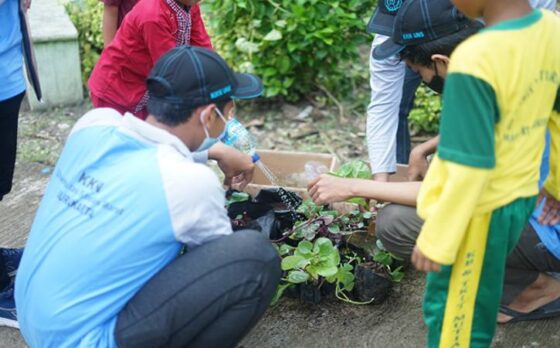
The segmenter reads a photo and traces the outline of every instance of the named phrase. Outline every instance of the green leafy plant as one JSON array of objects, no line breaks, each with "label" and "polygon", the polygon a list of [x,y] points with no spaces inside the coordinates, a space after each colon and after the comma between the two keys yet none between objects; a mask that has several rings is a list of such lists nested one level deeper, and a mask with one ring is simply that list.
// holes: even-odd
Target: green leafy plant
[{"label": "green leafy plant", "polygon": [[[286,288],[298,284],[309,282],[316,284],[323,282],[336,284],[336,290],[337,296],[344,291],[352,291],[354,284],[353,266],[349,263],[341,263],[341,257],[338,248],[327,238],[322,237],[317,239],[314,243],[306,240],[300,242],[296,248],[285,246],[279,249],[280,254],[284,256],[281,264],[282,270],[287,271],[286,276],[283,280],[284,284],[279,287],[274,301],[276,301],[281,297]],[[344,299],[348,296],[340,296]]]},{"label": "green leafy plant", "polygon": [[395,260],[402,260],[393,254],[385,250],[379,250],[374,254],[373,260],[383,265],[387,268],[389,276],[390,276],[392,281],[397,283],[401,281],[404,277],[403,267],[402,266],[392,269],[392,265],[394,265]]},{"label": "green leafy plant", "polygon": [[319,90],[344,96],[351,95],[357,83],[365,82],[368,76],[366,64],[354,65],[359,59],[358,47],[371,41],[371,37],[365,31],[365,24],[376,4],[375,0],[351,0],[347,1],[327,0],[208,0],[203,3],[214,45],[227,61],[241,71],[254,73],[264,79],[266,97],[284,96],[290,100],[295,100],[306,94]]},{"label": "green leafy plant", "polygon": [[409,118],[409,126],[414,133],[423,133],[436,134],[439,130],[439,119],[441,111],[441,100],[439,95],[423,85],[417,90],[414,108],[410,113]]},{"label": "green leafy plant", "polygon": [[94,67],[98,60],[103,49],[102,23],[103,9],[103,4],[97,0],[84,0],[82,1],[70,1],[65,5],[68,15],[78,31],[78,39],[80,55],[82,76],[82,80],[85,86]]}]

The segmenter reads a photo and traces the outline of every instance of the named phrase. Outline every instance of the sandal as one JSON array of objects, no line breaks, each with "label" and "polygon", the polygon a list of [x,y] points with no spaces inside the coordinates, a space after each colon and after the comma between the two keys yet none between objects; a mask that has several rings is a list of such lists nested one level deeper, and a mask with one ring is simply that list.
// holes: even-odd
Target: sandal
[{"label": "sandal", "polygon": [[500,313],[511,317],[512,319],[503,324],[518,322],[523,321],[540,320],[560,316],[560,298],[533,311],[528,313],[524,313],[517,311],[505,306],[500,306],[499,311]]}]

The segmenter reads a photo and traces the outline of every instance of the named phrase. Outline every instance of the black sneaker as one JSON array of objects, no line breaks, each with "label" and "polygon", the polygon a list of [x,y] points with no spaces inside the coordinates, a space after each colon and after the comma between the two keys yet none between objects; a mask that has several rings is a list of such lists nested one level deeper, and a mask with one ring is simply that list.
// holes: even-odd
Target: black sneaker
[{"label": "black sneaker", "polygon": [[23,252],[24,248],[0,248],[0,252],[3,258],[6,271],[11,278],[15,277]]},{"label": "black sneaker", "polygon": [[5,326],[19,329],[19,324],[17,320],[17,315],[15,306],[14,291],[13,282],[12,285],[2,292],[0,294],[0,326]]}]

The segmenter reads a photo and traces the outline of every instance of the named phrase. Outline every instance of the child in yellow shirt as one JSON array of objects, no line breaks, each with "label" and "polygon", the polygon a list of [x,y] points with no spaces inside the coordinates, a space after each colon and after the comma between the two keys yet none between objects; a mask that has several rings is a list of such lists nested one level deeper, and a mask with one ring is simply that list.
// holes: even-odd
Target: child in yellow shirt
[{"label": "child in yellow shirt", "polygon": [[[438,150],[420,190],[418,201],[418,213],[425,221],[412,256],[412,261],[418,269],[429,272],[424,303],[424,314],[428,329],[428,347],[490,347],[495,328],[504,274],[506,257],[516,244],[537,200],[540,158],[543,152],[547,126],[551,134],[550,174],[540,195],[546,199],[544,221],[553,219],[550,215],[558,213],[560,194],[560,54],[560,20],[550,11],[532,10],[527,0],[455,0],[454,4],[469,17],[483,17],[488,27],[462,43],[452,55],[443,95],[443,106]],[[396,17],[392,43],[387,43],[383,49],[389,50],[423,41],[427,38],[445,35],[447,28],[438,24],[438,14],[449,6],[449,0],[411,0],[404,4]],[[417,21],[402,20],[416,12]]]}]

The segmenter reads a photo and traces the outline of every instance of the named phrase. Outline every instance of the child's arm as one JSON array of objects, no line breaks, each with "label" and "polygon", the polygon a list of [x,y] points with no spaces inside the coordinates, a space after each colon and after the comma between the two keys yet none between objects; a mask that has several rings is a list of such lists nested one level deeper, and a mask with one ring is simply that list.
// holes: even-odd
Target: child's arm
[{"label": "child's arm", "polygon": [[411,151],[409,161],[409,166],[408,177],[409,181],[421,181],[425,176],[427,172],[429,165],[428,160],[428,156],[432,155],[436,152],[439,141],[439,136],[437,136],[417,146]]},{"label": "child's arm", "polygon": [[310,195],[317,204],[327,204],[341,202],[353,197],[360,197],[406,205],[415,206],[421,182],[382,182],[370,180],[341,178],[326,174],[324,174],[309,183],[308,188]]},{"label": "child's arm", "polygon": [[[490,170],[462,165],[436,157],[432,162],[425,184],[421,187],[418,211],[419,216],[426,219],[416,243],[419,250],[429,259],[443,265],[448,265],[453,263],[481,194],[485,187],[490,174]],[[439,179],[432,176],[440,175],[445,172],[444,184],[436,188],[430,184]]]},{"label": "child's arm", "polygon": [[213,49],[210,38],[206,30],[204,22],[201,13],[200,7],[198,4],[192,6],[191,11],[192,30],[191,31],[191,45],[194,46],[204,47],[209,49]]},{"label": "child's arm", "polygon": [[541,194],[541,198],[546,198],[546,202],[541,215],[539,218],[539,223],[546,224],[556,224],[560,222],[560,148],[560,88],[559,88],[555,104],[549,123],[549,128],[551,136],[550,159],[550,173],[544,185],[543,191]]},{"label": "child's arm", "polygon": [[113,40],[117,30],[118,20],[118,1],[104,1],[103,21],[102,34],[103,32],[104,47],[107,47],[111,42]]},{"label": "child's arm", "polygon": [[418,204],[418,213],[425,221],[417,242],[418,250],[430,260],[443,265],[448,265],[454,262],[470,220],[490,176],[491,171],[495,166],[495,125],[499,117],[495,93],[493,87],[483,79],[469,74],[456,72],[448,75],[443,96],[443,106],[440,129],[440,142],[437,155],[432,162],[426,178],[420,190]]}]

